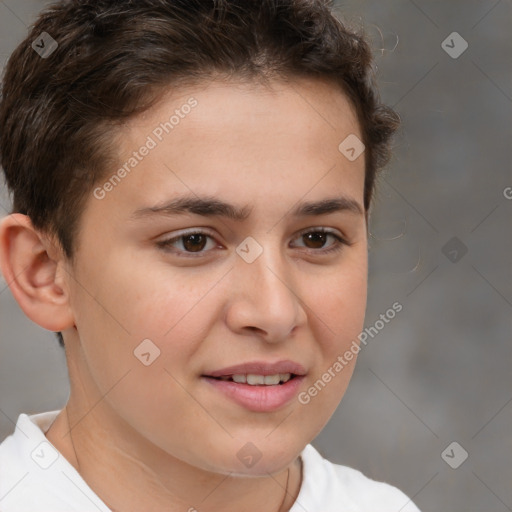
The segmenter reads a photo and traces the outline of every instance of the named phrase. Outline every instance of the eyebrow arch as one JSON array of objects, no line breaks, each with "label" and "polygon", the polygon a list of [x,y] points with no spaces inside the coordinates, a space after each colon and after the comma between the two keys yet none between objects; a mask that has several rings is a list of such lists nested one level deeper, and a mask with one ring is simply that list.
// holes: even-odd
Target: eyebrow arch
[{"label": "eyebrow arch", "polygon": [[[246,220],[252,211],[252,207],[247,206],[240,208],[228,203],[222,201],[215,197],[207,196],[200,197],[196,196],[185,196],[177,198],[165,203],[139,209],[132,214],[132,218],[136,219],[140,218],[144,218],[155,215],[162,215],[169,216],[190,213],[208,217],[217,216],[224,217],[239,222]],[[338,196],[340,197],[327,198],[319,201],[301,202],[293,209],[291,213],[294,217],[309,216],[315,216],[333,213],[341,211],[346,211],[360,215],[364,215],[364,211],[360,204],[355,200],[346,196]]]}]

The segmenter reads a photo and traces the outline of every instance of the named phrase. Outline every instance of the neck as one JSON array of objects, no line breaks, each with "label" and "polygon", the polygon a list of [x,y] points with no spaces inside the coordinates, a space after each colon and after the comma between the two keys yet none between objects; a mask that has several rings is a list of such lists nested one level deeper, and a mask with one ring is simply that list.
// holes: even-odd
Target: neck
[{"label": "neck", "polygon": [[76,469],[89,486],[112,511],[137,511],[182,510],[190,512],[224,512],[265,510],[279,512],[288,512],[295,501],[300,489],[302,477],[300,456],[288,467],[276,474],[260,477],[237,477],[202,470],[161,452],[157,449],[147,457],[139,457],[131,439],[116,439],[116,446],[112,442],[111,437],[107,437],[94,409],[85,416],[68,405],[59,415],[45,436]]}]

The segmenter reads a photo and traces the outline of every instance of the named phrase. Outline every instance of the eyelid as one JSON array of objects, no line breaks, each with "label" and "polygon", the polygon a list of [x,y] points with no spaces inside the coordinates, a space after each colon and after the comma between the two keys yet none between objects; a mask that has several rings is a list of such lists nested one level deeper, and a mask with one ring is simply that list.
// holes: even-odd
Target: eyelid
[{"label": "eyelid", "polygon": [[[155,242],[163,250],[174,254],[180,257],[187,257],[192,258],[203,257],[212,251],[200,251],[196,253],[170,249],[171,244],[190,234],[199,234],[207,236],[216,242],[218,247],[219,244],[216,239],[216,236],[209,231],[208,228],[197,227],[177,232],[174,236]],[[331,235],[336,239],[336,243],[330,246],[326,249],[312,249],[304,248],[307,252],[321,256],[331,253],[339,252],[343,246],[350,246],[354,244],[349,242],[346,237],[337,230],[320,226],[312,226],[304,229],[297,233],[294,240],[308,233],[321,233]]]},{"label": "eyelid", "polygon": [[314,232],[318,232],[326,234],[330,234],[340,239],[344,244],[348,245],[352,245],[344,234],[338,230],[321,226],[310,227],[303,230],[296,234],[296,238],[308,233]]},{"label": "eyelid", "polygon": [[186,230],[179,231],[171,237],[160,240],[156,242],[156,245],[160,247],[163,250],[176,255],[180,256],[187,255],[183,257],[203,257],[211,251],[201,251],[196,253],[179,250],[171,249],[171,244],[175,242],[188,235],[197,234],[205,235],[216,242],[218,247],[219,244],[216,240],[216,236],[206,228],[200,227],[190,228]]}]

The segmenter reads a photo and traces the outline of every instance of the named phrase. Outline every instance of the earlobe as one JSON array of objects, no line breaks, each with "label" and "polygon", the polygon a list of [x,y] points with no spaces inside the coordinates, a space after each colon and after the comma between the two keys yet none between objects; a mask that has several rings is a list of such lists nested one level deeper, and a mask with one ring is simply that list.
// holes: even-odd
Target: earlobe
[{"label": "earlobe", "polygon": [[20,307],[29,318],[37,324],[46,329],[55,332],[64,330],[74,325],[73,315],[69,306],[69,297],[65,285],[59,277],[59,272],[64,264],[64,257],[59,255],[61,251],[52,250],[50,255],[49,247],[50,241],[33,227],[29,217],[22,214],[12,214],[0,221],[0,266],[4,277],[13,295]]}]

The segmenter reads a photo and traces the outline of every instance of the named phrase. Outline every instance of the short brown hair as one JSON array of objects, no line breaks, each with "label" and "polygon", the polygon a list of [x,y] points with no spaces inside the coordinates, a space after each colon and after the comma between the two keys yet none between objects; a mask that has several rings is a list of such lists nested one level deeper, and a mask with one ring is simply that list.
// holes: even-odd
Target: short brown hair
[{"label": "short brown hair", "polygon": [[[392,109],[381,104],[376,87],[371,50],[363,35],[349,29],[333,15],[331,0],[64,0],[53,4],[41,13],[26,38],[13,52],[5,69],[0,106],[0,159],[13,200],[13,211],[29,215],[35,228],[56,235],[67,257],[72,258],[80,217],[89,193],[113,163],[112,135],[119,124],[149,108],[168,87],[202,82],[216,75],[252,80],[271,78],[318,77],[339,84],[356,109],[365,146],[365,176],[364,207],[368,210],[372,199],[376,174],[390,159],[390,137],[399,125],[399,117]],[[59,45],[43,59],[31,45],[44,33],[49,34]]]}]

